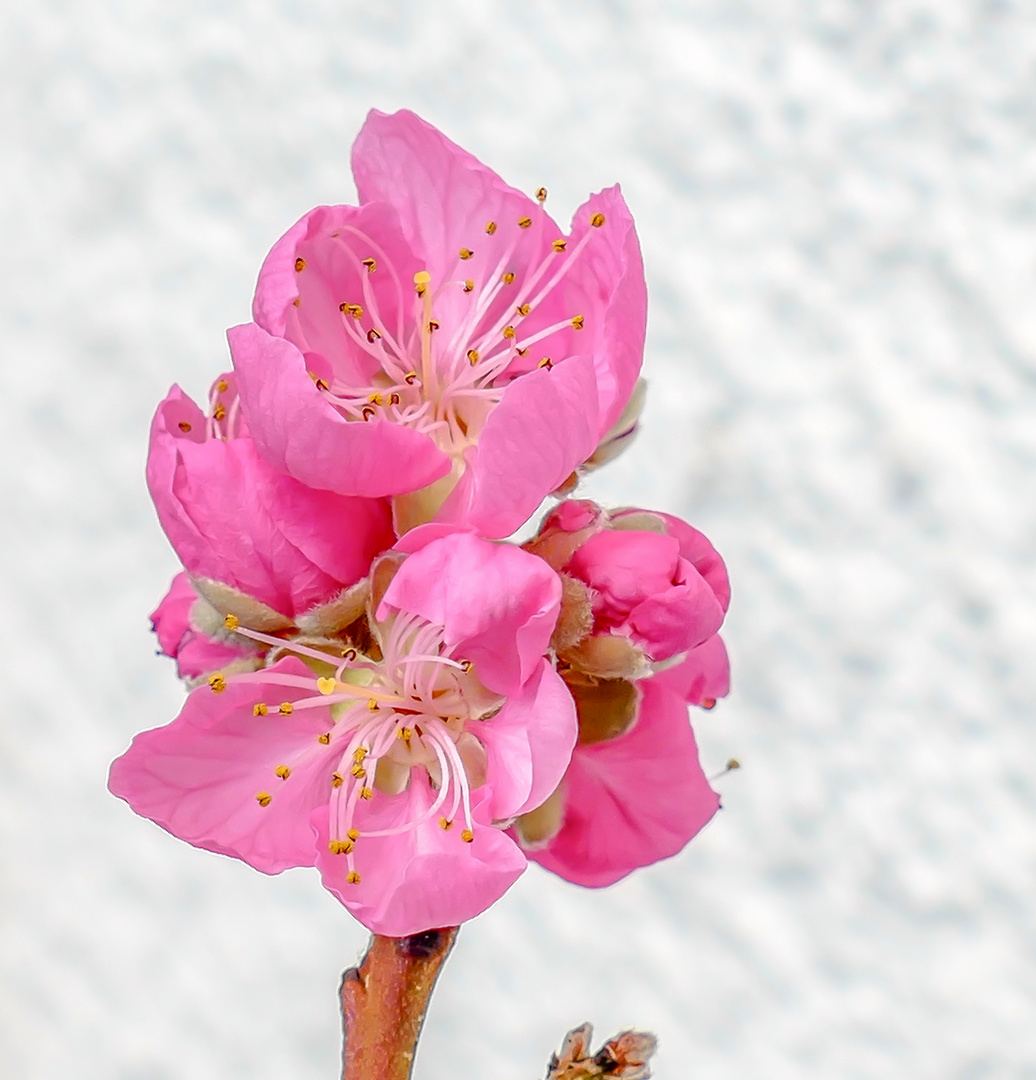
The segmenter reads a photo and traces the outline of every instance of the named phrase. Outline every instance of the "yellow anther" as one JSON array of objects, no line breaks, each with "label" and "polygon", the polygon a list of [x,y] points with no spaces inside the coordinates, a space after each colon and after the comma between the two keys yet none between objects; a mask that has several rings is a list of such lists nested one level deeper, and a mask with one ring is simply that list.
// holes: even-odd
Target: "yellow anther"
[{"label": "yellow anther", "polygon": [[370,711],[378,711],[379,705],[377,699],[372,697],[368,699],[367,706]]},{"label": "yellow anther", "polygon": [[542,187],[538,188],[535,194],[536,199],[542,204],[546,200],[547,196],[547,188],[540,186]]},{"label": "yellow anther", "polygon": [[342,651],[342,658],[349,662],[355,661],[358,655],[356,649],[352,648],[348,648]]},{"label": "yellow anther", "polygon": [[439,825],[444,831],[448,830],[453,826],[453,822],[444,816],[439,817]]},{"label": "yellow anther", "polygon": [[364,421],[368,421],[376,416],[376,409],[369,405],[365,405],[361,411],[361,416]]},{"label": "yellow anther", "polygon": [[464,673],[468,673],[472,670],[474,665],[472,661],[465,659],[460,662],[462,669]]},{"label": "yellow anther", "polygon": [[530,313],[531,309],[531,305],[527,303],[517,306],[516,310],[518,314],[522,316],[526,316]]},{"label": "yellow anther", "polygon": [[264,716],[268,714],[268,706],[262,702],[258,702],[253,707],[253,716]]},{"label": "yellow anther", "polygon": [[229,388],[229,383],[225,380],[221,379],[217,384],[217,390],[222,393],[226,392]]},{"label": "yellow anther", "polygon": [[599,228],[605,223],[606,219],[604,213],[596,212],[590,219],[590,224],[592,227]]},{"label": "yellow anther", "polygon": [[321,378],[317,378],[314,380],[317,388],[322,391],[326,391],[330,388],[327,382]]},{"label": "yellow anther", "polygon": [[324,733],[318,736],[318,742],[324,745],[328,745],[331,740],[331,736],[329,732],[328,733]]},{"label": "yellow anther", "polygon": [[293,703],[287,701],[281,703],[279,707],[279,713],[284,716],[292,715],[294,708]]},{"label": "yellow anther", "polygon": [[365,759],[368,754],[368,749],[363,746],[359,746],[353,753],[354,761],[361,762]]},{"label": "yellow anther", "polygon": [[341,786],[344,781],[344,779],[339,772],[334,772],[332,775],[332,786],[336,788]]},{"label": "yellow anther", "polygon": [[289,776],[291,771],[289,767],[285,765],[278,765],[275,769],[275,775],[279,777],[282,780],[286,780]]},{"label": "yellow anther", "polygon": [[490,221],[485,224],[484,230],[486,234],[491,235],[495,233],[497,229],[497,223],[493,221]]},{"label": "yellow anther", "polygon": [[362,264],[366,267],[369,273],[373,273],[377,268],[376,260],[372,257],[369,257],[362,260]]},{"label": "yellow anther", "polygon": [[703,709],[710,710],[714,708],[716,704],[716,698],[706,698],[701,702]]},{"label": "yellow anther", "polygon": [[389,405],[400,405],[401,399],[399,392],[393,392],[389,398]]},{"label": "yellow anther", "polygon": [[516,348],[516,352],[518,356],[525,356],[528,351],[528,347],[523,348]]},{"label": "yellow anther", "polygon": [[188,421],[184,420],[179,422],[177,426],[182,432],[186,433],[192,431],[192,425]]},{"label": "yellow anther", "polygon": [[347,832],[347,837],[352,840],[355,841],[360,838],[360,831],[354,828],[350,828]]},{"label": "yellow anther", "polygon": [[226,415],[226,409],[222,402],[217,402],[213,411],[213,418],[217,421],[222,421]]},{"label": "yellow anther", "polygon": [[333,854],[347,854],[351,852],[355,846],[352,841],[332,840],[328,844],[329,851]]},{"label": "yellow anther", "polygon": [[336,682],[335,677],[325,676],[317,678],[317,687],[320,694],[325,695],[329,695],[333,693],[336,687]]},{"label": "yellow anther", "polygon": [[726,766],[726,770],[731,771],[736,770],[740,768],[740,762],[736,759],[731,758],[727,761]]},{"label": "yellow anther", "polygon": [[467,260],[473,257],[474,253],[471,249],[464,247],[459,250],[459,257],[463,260]]},{"label": "yellow anther", "polygon": [[430,333],[440,328],[440,324],[435,319],[428,321],[427,328]]},{"label": "yellow anther", "polygon": [[384,400],[380,392],[374,392],[367,399],[370,404],[376,405],[380,406],[384,404]]},{"label": "yellow anther", "polygon": [[524,216],[518,219],[518,223],[519,227],[524,229],[530,227],[532,223],[532,219],[528,216]]},{"label": "yellow anther", "polygon": [[361,305],[344,302],[340,305],[340,311],[349,314],[355,319],[361,318],[363,314],[363,309]]},{"label": "yellow anther", "polygon": [[429,271],[423,270],[414,274],[413,280],[415,285],[415,289],[418,295],[422,295],[432,280]]},{"label": "yellow anther", "polygon": [[567,239],[559,238],[552,241],[552,247],[555,252],[562,252],[566,249],[567,243]]},{"label": "yellow anther", "polygon": [[362,779],[366,777],[366,771],[361,764],[355,764],[351,769],[352,775],[358,779]]},{"label": "yellow anther", "polygon": [[271,801],[271,794],[265,791],[259,791],[255,797],[261,807],[265,807],[269,805]]},{"label": "yellow anther", "polygon": [[461,834],[461,839],[466,843],[472,843],[474,839],[473,832],[469,829],[464,829]]},{"label": "yellow anther", "polygon": [[515,279],[515,272],[508,271],[503,274],[501,279],[503,283],[508,284],[512,284]]},{"label": "yellow anther", "polygon": [[356,884],[360,882],[361,878],[359,873],[355,870],[349,872],[346,877],[346,882],[349,884]]},{"label": "yellow anther", "polygon": [[224,620],[224,624],[227,629],[232,631],[237,629],[240,624],[237,616],[233,614],[227,614]]},{"label": "yellow anther", "polygon": [[304,259],[300,257],[295,259],[294,267],[296,272],[300,272],[305,269],[306,263]]},{"label": "yellow anther", "polygon": [[411,740],[414,734],[411,728],[404,726],[397,729],[397,738],[404,742],[407,746],[409,748]]},{"label": "yellow anther", "polygon": [[478,351],[474,349],[467,350],[467,358],[472,366],[476,365],[479,360],[479,355]]},{"label": "yellow anther", "polygon": [[505,327],[503,331],[503,337],[507,339],[513,339],[515,336],[515,328],[510,325]]},{"label": "yellow anther", "polygon": [[474,287],[474,282],[471,278],[464,281],[463,290],[465,293],[469,293],[473,291]]},{"label": "yellow anther", "polygon": [[359,798],[369,801],[372,797],[373,793],[370,787],[365,786],[360,788],[358,794]]},{"label": "yellow anther", "polygon": [[539,362],[537,366],[549,370],[553,367],[553,360],[549,357],[543,357]]},{"label": "yellow anther", "polygon": [[584,316],[580,314],[575,316],[571,320],[571,324],[574,329],[579,330],[584,329]]},{"label": "yellow anther", "polygon": [[293,301],[293,305],[298,308],[301,304],[301,297],[296,296]]},{"label": "yellow anther", "polygon": [[404,382],[408,385],[413,385],[417,380],[419,374],[415,371],[409,371],[404,377]]},{"label": "yellow anther", "polygon": [[208,684],[213,693],[222,693],[226,688],[227,683],[223,674],[218,672],[209,677]]},{"label": "yellow anther", "polygon": [[370,328],[367,332],[366,336],[369,343],[373,343],[381,338],[382,336],[379,331],[374,328]]}]

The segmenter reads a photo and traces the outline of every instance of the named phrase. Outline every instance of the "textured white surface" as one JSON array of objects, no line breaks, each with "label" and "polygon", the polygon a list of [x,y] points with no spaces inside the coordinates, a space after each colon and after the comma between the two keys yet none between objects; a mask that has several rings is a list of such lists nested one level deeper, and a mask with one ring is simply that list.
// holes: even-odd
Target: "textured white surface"
[{"label": "textured white surface", "polygon": [[142,484],[145,435],[153,406],[174,379],[197,395],[226,361],[223,328],[246,318],[254,277],[266,249],[310,205],[351,199],[347,149],[368,107],[413,107],[524,189],[546,184],[562,219],[591,190],[620,179],[639,223],[651,287],[649,418],[637,447],[589,487],[603,502],[640,503],[683,513],[712,536],[729,561],[736,594],[728,626],[736,693],[697,725],[710,767],[736,753],[746,767],[722,780],[726,810],[683,855],[600,894],[572,888],[533,868],[501,903],[465,930],[434,1002],[417,1072],[425,1080],[535,1078],[566,1027],[591,1017],[602,1032],[635,1022],[661,1034],[658,1077],[709,1080],[990,1080],[1036,1076],[1034,623],[1036,522],[1036,22],[1030,5],[999,0],[683,0],[351,2],[36,0],[0,14],[3,281],[3,714],[0,726],[0,1072],[18,1080],[281,1080],[336,1076],[336,982],[366,936],[305,871],[272,879],[176,842],[105,793],[106,766],[135,732],[173,716],[182,697],[168,663],[153,658],[145,616],[175,570]]}]

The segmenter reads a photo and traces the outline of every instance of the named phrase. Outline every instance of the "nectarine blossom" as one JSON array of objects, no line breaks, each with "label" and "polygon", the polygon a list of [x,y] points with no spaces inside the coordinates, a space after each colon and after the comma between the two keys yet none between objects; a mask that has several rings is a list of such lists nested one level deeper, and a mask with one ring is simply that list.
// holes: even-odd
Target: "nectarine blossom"
[{"label": "nectarine blossom", "polygon": [[545,656],[560,604],[561,583],[546,564],[517,548],[433,528],[413,533],[373,566],[365,612],[338,635],[315,645],[254,631],[228,615],[229,632],[268,649],[268,667],[249,673],[216,672],[189,696],[181,715],[168,726],[141,734],[111,768],[110,788],[137,811],[193,845],[234,856],[269,874],[302,864],[319,867],[325,885],[362,922],[377,933],[399,936],[470,919],[498,898],[522,872],[526,858],[502,827],[544,801],[566,770],[577,733],[573,699]]},{"label": "nectarine blossom", "polygon": [[468,524],[489,538],[507,536],[599,450],[602,461],[625,443],[637,420],[628,409],[642,359],[646,309],[643,269],[632,219],[617,186],[594,195],[576,212],[570,233],[563,232],[544,209],[545,189],[528,198],[409,111],[388,115],[372,111],[352,148],[360,206],[321,206],[307,214],[273,248],[261,269],[253,306],[254,322],[231,329],[229,337],[246,417],[257,446],[270,463],[310,486],[347,495],[394,496],[397,532],[433,519]]}]

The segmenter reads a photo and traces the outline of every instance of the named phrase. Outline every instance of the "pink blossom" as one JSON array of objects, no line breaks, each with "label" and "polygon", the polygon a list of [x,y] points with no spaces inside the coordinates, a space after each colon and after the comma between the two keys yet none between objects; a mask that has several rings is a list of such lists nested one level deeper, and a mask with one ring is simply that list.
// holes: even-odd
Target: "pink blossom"
[{"label": "pink blossom", "polygon": [[563,502],[546,517],[537,536],[525,546],[559,571],[566,582],[566,602],[556,642],[561,660],[570,667],[603,678],[641,678],[711,638],[721,626],[729,599],[729,586],[723,562],[707,539],[691,526],[671,516],[633,509],[607,512],[586,499]]},{"label": "pink blossom", "polygon": [[140,813],[195,846],[234,856],[269,874],[295,866],[318,866],[326,887],[369,928],[381,934],[404,935],[469,919],[494,902],[522,872],[526,858],[502,827],[542,803],[557,786],[568,764],[577,733],[573,699],[545,656],[559,609],[561,585],[548,565],[515,547],[490,543],[468,532],[445,534],[434,528],[375,561],[365,615],[319,641],[264,634],[228,617],[226,627],[242,639],[270,647],[269,666],[251,673],[217,673],[190,695],[180,715],[166,727],[142,733],[113,765],[108,786]]},{"label": "pink blossom", "polygon": [[617,186],[593,195],[576,213],[566,235],[542,207],[545,191],[526,197],[409,111],[388,115],[372,111],[352,148],[360,206],[321,206],[307,214],[273,248],[261,269],[253,307],[254,322],[228,332],[245,413],[258,448],[270,463],[310,486],[350,495],[395,496],[398,532],[431,519],[471,524],[487,537],[507,536],[605,443],[601,461],[627,441],[637,419],[626,412],[642,359],[647,295],[634,225]]},{"label": "pink blossom", "polygon": [[191,610],[197,605],[199,598],[186,573],[180,573],[174,578],[166,595],[150,616],[162,653],[176,660],[178,673],[181,678],[192,679],[217,670],[224,666],[239,664],[255,653],[249,642],[236,641],[232,643],[209,635],[191,619]]},{"label": "pink blossom", "polygon": [[157,410],[152,426],[146,478],[161,524],[196,586],[222,611],[228,589],[266,607],[270,627],[277,612],[283,624],[364,577],[374,556],[394,542],[387,501],[359,498],[314,490],[273,468],[259,456],[241,418],[235,376],[228,373],[214,383],[207,415],[175,385]]}]

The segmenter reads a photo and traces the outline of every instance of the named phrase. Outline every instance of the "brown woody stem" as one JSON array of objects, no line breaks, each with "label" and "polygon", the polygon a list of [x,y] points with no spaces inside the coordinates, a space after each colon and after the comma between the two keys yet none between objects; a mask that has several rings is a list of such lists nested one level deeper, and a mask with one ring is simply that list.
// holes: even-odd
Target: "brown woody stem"
[{"label": "brown woody stem", "polygon": [[458,927],[429,931],[403,938],[393,938],[373,935],[366,954],[359,966],[348,969],[344,974],[340,990],[344,1035],[342,1080],[409,1080],[418,1041],[429,999],[442,965],[455,943]]}]

